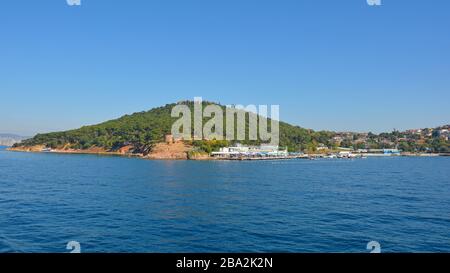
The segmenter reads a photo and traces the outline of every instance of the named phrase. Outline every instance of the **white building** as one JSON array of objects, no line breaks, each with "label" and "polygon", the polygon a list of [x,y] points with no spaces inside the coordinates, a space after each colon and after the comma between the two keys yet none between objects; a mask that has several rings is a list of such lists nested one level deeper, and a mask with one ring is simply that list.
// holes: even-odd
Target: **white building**
[{"label": "white building", "polygon": [[245,157],[284,157],[288,156],[287,148],[284,150],[279,150],[279,146],[275,146],[263,144],[259,147],[255,146],[245,146],[238,144],[233,147],[226,147],[220,148],[219,152],[212,152],[210,156],[222,158]]}]

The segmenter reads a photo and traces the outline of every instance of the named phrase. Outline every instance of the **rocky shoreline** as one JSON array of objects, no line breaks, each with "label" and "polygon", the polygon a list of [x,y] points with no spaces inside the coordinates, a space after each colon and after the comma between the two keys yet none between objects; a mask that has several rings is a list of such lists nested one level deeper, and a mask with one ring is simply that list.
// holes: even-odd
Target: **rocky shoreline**
[{"label": "rocky shoreline", "polygon": [[125,146],[116,151],[108,151],[103,148],[95,147],[80,150],[67,148],[59,149],[47,149],[45,145],[44,145],[13,147],[8,148],[5,150],[16,152],[41,153],[70,154],[80,154],[103,155],[116,156],[133,157],[145,159],[160,160],[213,160],[215,159],[206,154],[200,153],[192,153],[193,147],[181,142],[176,142],[174,143],[157,143],[153,148],[151,152],[147,154],[131,152],[132,148],[131,146]]},{"label": "rocky shoreline", "polygon": [[[6,148],[6,150],[16,152],[43,153],[68,154],[80,154],[103,155],[116,156],[133,157],[154,160],[223,160],[223,159],[211,157],[209,154],[194,151],[193,147],[182,142],[177,142],[173,143],[157,143],[149,154],[135,153],[131,152],[133,146],[125,146],[116,151],[108,151],[103,148],[95,147],[88,149],[79,150],[66,148],[62,149],[48,149],[43,145],[15,147]],[[397,156],[415,157],[427,157],[446,156],[450,156],[449,154],[435,154],[413,153],[403,153]],[[305,154],[305,158],[317,158],[324,157],[324,154]],[[374,157],[381,157],[386,155],[378,154],[366,154],[365,156]]]}]

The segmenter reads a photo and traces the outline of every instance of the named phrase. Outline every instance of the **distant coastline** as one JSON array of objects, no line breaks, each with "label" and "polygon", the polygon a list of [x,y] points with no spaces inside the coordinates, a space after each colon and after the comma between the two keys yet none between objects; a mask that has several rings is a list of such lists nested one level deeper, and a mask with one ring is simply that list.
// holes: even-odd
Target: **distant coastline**
[{"label": "distant coastline", "polygon": [[19,143],[24,140],[30,138],[13,134],[0,134],[0,146],[6,146],[10,147],[14,145],[15,144]]},{"label": "distant coastline", "polygon": [[127,146],[117,150],[118,151],[110,151],[97,147],[92,147],[88,149],[74,149],[66,147],[63,149],[52,149],[48,148],[44,145],[24,146],[11,147],[7,148],[8,151],[19,152],[42,153],[72,154],[82,154],[105,155],[117,156],[132,157],[147,159],[157,159],[176,160],[199,159],[207,159],[205,154],[194,156],[190,154],[192,147],[182,142],[176,143],[159,143],[154,146],[151,152],[147,154],[141,153],[134,153],[131,146]]}]

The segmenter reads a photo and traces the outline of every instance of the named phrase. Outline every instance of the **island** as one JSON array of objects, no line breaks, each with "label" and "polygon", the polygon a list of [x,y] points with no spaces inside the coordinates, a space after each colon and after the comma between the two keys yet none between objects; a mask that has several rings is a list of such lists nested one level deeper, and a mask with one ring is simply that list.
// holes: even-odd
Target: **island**
[{"label": "island", "polygon": [[[448,138],[450,125],[446,125],[434,128],[417,129],[377,134],[372,133],[317,131],[279,121],[279,145],[275,147],[266,147],[264,142],[246,139],[238,141],[219,140],[213,139],[191,140],[175,139],[171,134],[171,126],[177,119],[171,116],[172,107],[181,104],[194,108],[194,101],[182,101],[151,109],[150,111],[139,112],[95,125],[86,126],[73,130],[40,134],[15,144],[8,150],[26,152],[45,152],[87,154],[96,154],[130,156],[148,159],[191,159],[200,160],[223,159],[233,159],[231,150],[247,153],[247,157],[257,158],[263,155],[271,155],[278,158],[299,158],[309,155],[328,157],[351,154],[408,155],[424,154],[435,155],[449,155],[450,147]],[[204,101],[203,107],[215,103]],[[219,105],[224,108],[227,106]]]}]

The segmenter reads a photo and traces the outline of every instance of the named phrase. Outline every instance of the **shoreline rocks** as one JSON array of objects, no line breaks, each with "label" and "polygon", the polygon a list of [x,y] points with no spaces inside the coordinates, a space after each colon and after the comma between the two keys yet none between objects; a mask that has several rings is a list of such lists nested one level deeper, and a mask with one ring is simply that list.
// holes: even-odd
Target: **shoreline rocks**
[{"label": "shoreline rocks", "polygon": [[197,156],[190,156],[193,147],[181,141],[166,143],[164,142],[155,144],[152,150],[149,154],[145,155],[141,153],[131,153],[133,146],[125,146],[116,151],[108,151],[103,148],[97,147],[93,147],[88,149],[80,150],[66,148],[60,149],[49,149],[47,152],[45,145],[40,145],[25,147],[26,146],[16,147],[11,147],[7,149],[8,151],[21,152],[44,153],[69,154],[83,154],[106,155],[133,157],[154,160],[211,160],[208,154],[204,154]]}]

